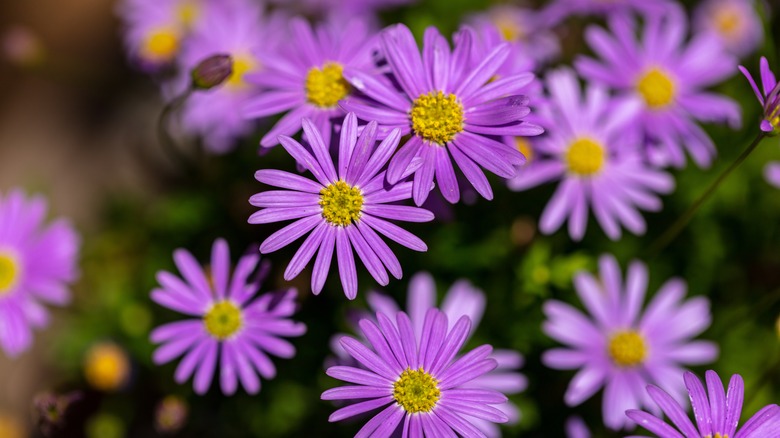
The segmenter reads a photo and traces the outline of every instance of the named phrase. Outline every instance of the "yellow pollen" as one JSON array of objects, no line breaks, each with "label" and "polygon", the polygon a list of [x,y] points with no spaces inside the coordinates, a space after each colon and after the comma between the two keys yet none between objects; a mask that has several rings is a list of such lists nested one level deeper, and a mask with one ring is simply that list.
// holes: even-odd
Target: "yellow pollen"
[{"label": "yellow pollen", "polygon": [[0,297],[9,293],[10,293],[18,281],[20,272],[20,267],[15,257],[8,253],[0,252]]},{"label": "yellow pollen", "polygon": [[615,333],[610,339],[608,346],[608,352],[610,357],[617,366],[624,367],[633,367],[642,364],[647,356],[647,347],[644,339],[641,334],[633,330],[628,330]]},{"label": "yellow pollen", "polygon": [[397,403],[408,413],[430,412],[435,406],[442,395],[438,387],[438,381],[421,367],[417,370],[405,369],[393,386],[393,396]]},{"label": "yellow pollen", "polygon": [[201,14],[200,8],[196,2],[188,1],[190,2],[184,2],[178,6],[178,17],[182,24],[186,27],[190,27]]},{"label": "yellow pollen", "polygon": [[670,104],[673,100],[675,96],[675,86],[672,80],[668,74],[658,68],[653,68],[643,75],[638,82],[637,88],[648,106],[653,109],[660,109]]},{"label": "yellow pollen", "polygon": [[333,62],[326,62],[321,69],[315,67],[310,69],[305,80],[305,88],[307,101],[321,108],[331,108],[336,106],[338,102],[349,94],[350,90],[350,85],[343,77],[343,65]]},{"label": "yellow pollen", "polygon": [[602,169],[605,159],[605,149],[597,142],[588,138],[580,138],[571,143],[565,157],[567,166],[570,172],[582,176],[590,176],[597,173]]},{"label": "yellow pollen", "polygon": [[212,306],[203,318],[205,327],[208,333],[217,340],[224,340],[232,336],[242,327],[243,319],[241,309],[229,301],[221,301]]},{"label": "yellow pollen", "polygon": [[179,47],[179,39],[176,33],[168,29],[160,29],[149,34],[143,45],[142,54],[147,59],[160,62],[168,61],[172,60],[178,51]]},{"label": "yellow pollen", "polygon": [[104,343],[93,346],[87,353],[84,364],[84,372],[87,382],[93,387],[99,390],[106,391],[113,391],[119,389],[126,383],[129,376],[130,366],[128,358],[125,352],[117,346],[111,343]]},{"label": "yellow pollen", "polygon": [[534,156],[534,152],[529,141],[523,137],[515,137],[515,143],[517,150],[525,156],[526,160],[526,165],[530,163]]},{"label": "yellow pollen", "polygon": [[319,203],[322,208],[322,215],[326,221],[335,226],[347,226],[356,221],[361,217],[362,207],[364,202],[364,198],[359,188],[351,186],[342,180],[340,180],[327,186],[320,191],[320,199]]},{"label": "yellow pollen", "polygon": [[243,88],[246,84],[244,77],[245,75],[258,69],[258,63],[252,58],[248,56],[240,56],[233,56],[232,72],[226,82],[228,86],[235,88]]},{"label": "yellow pollen", "polygon": [[463,131],[464,117],[463,107],[454,94],[445,94],[440,91],[420,95],[414,102],[410,114],[413,129],[417,135],[425,140],[441,145],[445,144],[453,139],[455,135]]}]

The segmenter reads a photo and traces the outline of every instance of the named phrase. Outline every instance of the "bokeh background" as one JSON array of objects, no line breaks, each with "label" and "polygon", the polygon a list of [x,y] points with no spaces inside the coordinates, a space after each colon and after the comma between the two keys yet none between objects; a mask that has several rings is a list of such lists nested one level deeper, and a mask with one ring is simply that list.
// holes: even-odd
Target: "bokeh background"
[{"label": "bokeh background", "polygon": [[[44,61],[23,66],[4,55],[0,63],[0,192],[17,187],[48,196],[53,214],[71,217],[82,236],[81,273],[70,307],[54,310],[53,325],[37,333],[34,347],[16,360],[0,355],[0,438],[38,436],[42,410],[53,413],[57,398],[76,396],[59,436],[110,438],[156,436],[161,406],[167,406],[167,421],[186,411],[185,426],[172,437],[237,437],[256,436],[323,437],[352,435],[360,424],[329,424],[326,419],[334,406],[319,399],[321,391],[337,384],[322,373],[331,334],[349,329],[344,318],[349,309],[364,306],[365,293],[374,282],[362,271],[358,299],[349,303],[332,277],[318,298],[309,291],[307,271],[294,282],[300,293],[301,310],[298,317],[310,327],[305,336],[292,340],[299,350],[294,360],[276,360],[280,373],[255,397],[242,393],[226,399],[214,388],[205,396],[196,396],[189,385],[178,386],[172,379],[175,363],[157,367],[151,363],[150,329],[177,317],[149,301],[157,270],[173,270],[172,250],[183,246],[205,261],[214,238],[227,237],[235,257],[270,234],[275,227],[249,226],[245,220],[253,210],[246,200],[261,187],[252,177],[255,170],[267,167],[291,168],[291,161],[279,147],[261,158],[256,152],[261,131],[246,139],[236,152],[222,156],[198,156],[196,168],[182,168],[161,151],[154,129],[163,104],[155,81],[129,67],[123,52],[114,2],[103,0],[0,1],[0,34],[22,29],[39,40]],[[566,408],[561,399],[572,373],[545,369],[538,360],[542,351],[556,344],[541,333],[542,301],[552,297],[576,303],[570,278],[579,269],[595,269],[595,259],[605,251],[616,255],[624,268],[630,259],[646,257],[648,247],[754,137],[761,110],[744,78],[736,75],[718,88],[743,105],[744,130],[733,131],[725,127],[706,126],[718,146],[719,158],[711,169],[688,168],[674,172],[678,189],[665,199],[662,213],[647,214],[648,235],[611,242],[593,225],[582,242],[574,244],[565,232],[543,237],[536,232],[536,222],[555,185],[515,194],[493,178],[495,200],[454,206],[447,219],[411,228],[429,244],[428,253],[397,252],[406,273],[404,280],[393,282],[384,290],[403,303],[410,274],[423,269],[435,275],[441,295],[457,278],[466,278],[486,292],[488,301],[485,318],[469,346],[485,343],[521,351],[528,359],[523,371],[531,381],[528,391],[512,397],[524,413],[520,424],[506,429],[506,436],[563,437],[563,423],[572,413],[583,417],[596,436],[617,436],[601,426],[600,395],[575,409]],[[724,375],[740,372],[746,380],[746,414],[780,398],[780,192],[763,181],[762,168],[766,161],[780,159],[780,140],[767,139],[727,181],[674,242],[650,260],[650,292],[674,275],[687,280],[690,295],[706,295],[712,300],[713,324],[701,337],[719,342],[721,357],[711,367]],[[446,34],[456,30],[463,16],[497,3],[486,0],[420,0],[417,4],[383,14],[384,23],[405,22],[419,36],[427,25],[436,25]],[[108,370],[126,370],[128,380],[120,390],[99,390],[100,381],[110,385],[112,373],[88,376],[84,366],[96,346],[125,359],[114,361]],[[768,17],[766,45],[743,63],[756,72],[760,53],[768,57],[772,66],[780,66],[777,3]],[[570,63],[573,55],[589,51],[581,39],[584,24],[598,20],[571,19],[560,33],[564,54],[559,63]],[[288,248],[266,258],[274,262],[266,290],[290,287],[280,276],[294,249]]]}]

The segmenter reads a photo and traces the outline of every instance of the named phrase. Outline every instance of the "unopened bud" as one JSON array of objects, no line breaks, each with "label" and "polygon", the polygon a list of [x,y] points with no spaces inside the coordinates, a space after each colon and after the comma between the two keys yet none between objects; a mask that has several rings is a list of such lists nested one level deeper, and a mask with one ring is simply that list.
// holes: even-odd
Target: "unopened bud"
[{"label": "unopened bud", "polygon": [[38,415],[38,424],[41,431],[44,436],[51,436],[64,427],[68,411],[72,404],[82,399],[82,394],[75,391],[61,395],[51,392],[46,392],[35,397],[33,401],[34,408]]},{"label": "unopened bud", "polygon": [[188,415],[188,407],[184,399],[171,395],[161,400],[157,406],[155,414],[155,428],[161,434],[175,434],[185,425]]},{"label": "unopened bud", "polygon": [[203,90],[207,90],[220,85],[226,81],[233,74],[233,60],[231,56],[226,54],[217,54],[209,57],[203,60],[192,70],[191,75],[193,88]]}]

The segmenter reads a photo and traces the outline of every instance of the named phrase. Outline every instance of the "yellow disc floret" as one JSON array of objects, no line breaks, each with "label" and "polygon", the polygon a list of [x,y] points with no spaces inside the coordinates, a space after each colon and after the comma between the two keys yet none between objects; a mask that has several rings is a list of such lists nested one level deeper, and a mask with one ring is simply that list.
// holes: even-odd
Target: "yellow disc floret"
[{"label": "yellow disc floret", "polygon": [[258,64],[252,57],[243,55],[237,55],[233,57],[232,71],[231,74],[226,81],[227,85],[234,88],[240,88],[245,86],[246,84],[244,77],[245,75],[258,69]]},{"label": "yellow disc floret", "polygon": [[148,34],[143,44],[141,51],[142,56],[146,59],[157,62],[166,62],[172,60],[178,51],[179,47],[179,37],[177,33],[170,29],[158,29]]},{"label": "yellow disc floret", "polygon": [[180,4],[177,9],[179,21],[187,27],[191,27],[201,14],[201,10],[198,4],[194,1],[187,1]]},{"label": "yellow disc floret", "polygon": [[16,284],[20,276],[20,267],[16,258],[9,253],[4,252],[0,252],[0,297],[10,292]]},{"label": "yellow disc floret", "polygon": [[566,163],[570,172],[577,175],[584,176],[590,176],[597,173],[602,169],[605,159],[605,150],[603,146],[597,142],[589,138],[581,138],[572,142],[565,156]]},{"label": "yellow disc floret", "polygon": [[720,9],[714,13],[713,19],[716,29],[724,36],[729,37],[733,36],[739,32],[743,25],[739,11],[734,8],[725,6],[720,6]]},{"label": "yellow disc floret", "polygon": [[349,185],[344,180],[340,180],[327,186],[320,191],[320,199],[319,203],[322,208],[322,215],[326,221],[335,226],[347,226],[356,221],[361,217],[362,207],[364,203],[364,198],[360,189]]},{"label": "yellow disc floret", "polygon": [[343,76],[343,65],[333,62],[327,62],[320,68],[311,68],[307,74],[305,81],[305,88],[307,101],[321,108],[331,108],[336,106],[338,102],[349,94],[350,90],[350,86]]},{"label": "yellow disc floret", "polygon": [[230,301],[220,301],[213,305],[207,312],[203,318],[204,324],[207,331],[211,336],[218,340],[224,340],[230,337],[240,330],[243,324],[243,316],[240,308]]},{"label": "yellow disc floret", "polygon": [[518,151],[524,155],[526,159],[526,164],[530,163],[534,156],[534,152],[529,141],[523,137],[515,137],[515,145]]},{"label": "yellow disc floret", "polygon": [[658,68],[652,68],[643,75],[639,80],[637,84],[637,89],[649,107],[653,109],[659,109],[671,104],[675,96],[675,85],[669,74]]},{"label": "yellow disc floret", "polygon": [[393,388],[393,396],[397,403],[408,413],[430,412],[441,397],[441,393],[438,387],[438,381],[421,367],[417,370],[407,368],[394,383]]},{"label": "yellow disc floret", "polygon": [[615,332],[610,339],[608,346],[608,353],[613,362],[618,366],[623,367],[633,367],[642,364],[646,358],[648,351],[646,343],[641,334],[633,330]]},{"label": "yellow disc floret", "polygon": [[121,388],[126,383],[130,373],[130,364],[126,353],[120,348],[114,344],[110,343],[102,343],[94,346],[87,352],[84,364],[84,372],[87,382],[93,387],[99,390],[106,391],[114,391]]},{"label": "yellow disc floret", "polygon": [[524,35],[523,29],[517,24],[517,22],[506,17],[501,16],[495,18],[494,23],[496,27],[499,31],[504,40],[510,42],[515,42],[521,39]]},{"label": "yellow disc floret", "polygon": [[410,114],[413,130],[420,137],[427,141],[441,145],[445,144],[453,139],[455,135],[463,131],[464,119],[464,110],[462,105],[454,94],[444,94],[441,90],[420,95],[414,102]]}]

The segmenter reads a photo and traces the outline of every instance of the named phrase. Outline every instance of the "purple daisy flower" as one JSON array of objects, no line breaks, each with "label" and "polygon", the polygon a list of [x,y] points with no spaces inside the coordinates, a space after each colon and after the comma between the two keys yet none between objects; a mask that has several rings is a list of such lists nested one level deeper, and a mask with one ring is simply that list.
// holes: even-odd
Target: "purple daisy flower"
[{"label": "purple daisy flower", "polygon": [[467,27],[454,35],[454,50],[450,50],[447,40],[433,27],[426,29],[422,57],[410,30],[401,24],[387,28],[381,35],[381,47],[395,80],[401,87],[400,95],[393,81],[355,69],[348,69],[343,73],[350,84],[373,100],[349,98],[341,106],[365,120],[380,120],[383,124],[380,137],[395,129],[400,129],[402,135],[413,134],[390,160],[387,173],[388,182],[395,185],[410,169],[414,170],[413,198],[418,207],[426,200],[435,179],[444,198],[455,204],[461,197],[452,161],[454,161],[479,194],[492,200],[492,189],[480,166],[506,179],[515,176],[515,166],[524,163],[524,158],[519,151],[502,143],[498,135],[539,135],[542,131],[541,127],[521,121],[529,112],[527,98],[518,93],[535,78],[532,73],[525,73],[490,81],[505,61],[511,50],[509,43],[500,44],[478,63],[473,62],[474,32]]},{"label": "purple daisy flower", "polygon": [[647,412],[631,409],[625,414],[639,425],[661,438],[705,437],[722,438],[764,438],[780,436],[780,407],[775,404],[768,405],[754,415],[737,432],[737,427],[741,416],[744,396],[744,382],[739,374],[732,375],[727,392],[717,373],[711,370],[706,372],[706,391],[701,381],[692,372],[685,372],[684,379],[696,420],[696,427],[691,421],[685,411],[676,400],[663,390],[651,384],[647,388],[648,394],[669,419],[674,426]]},{"label": "purple daisy flower", "polygon": [[675,182],[669,174],[647,165],[642,158],[641,141],[632,128],[640,109],[637,102],[629,99],[611,100],[606,90],[594,84],[587,89],[583,100],[576,75],[571,69],[562,69],[549,73],[546,80],[551,102],[540,110],[541,124],[549,129],[547,134],[534,140],[531,166],[520,169],[517,177],[509,182],[510,189],[523,190],[545,182],[559,179],[563,180],[544,211],[539,224],[541,232],[548,234],[556,232],[568,217],[569,233],[573,239],[580,240],[586,231],[589,206],[606,234],[613,240],[621,238],[621,224],[635,234],[643,234],[647,225],[638,210],[657,211],[661,209],[661,201],[657,195],[672,192]]},{"label": "purple daisy flower", "polygon": [[700,4],[694,13],[694,27],[699,32],[710,32],[716,35],[729,52],[741,58],[753,53],[762,42],[764,37],[763,23],[757,12],[755,3],[751,0],[709,0]]},{"label": "purple daisy flower", "polygon": [[293,288],[285,292],[265,293],[253,300],[259,289],[259,282],[249,278],[259,263],[259,254],[248,254],[240,258],[231,277],[229,247],[223,239],[217,239],[213,244],[210,267],[202,268],[189,251],[181,249],[174,252],[174,260],[184,280],[163,270],[156,275],[161,287],[152,291],[151,298],[161,306],[195,318],[166,324],[155,329],[150,336],[152,342],[160,345],[153,354],[154,364],[163,364],[183,355],[175,374],[175,380],[181,384],[194,375],[194,388],[196,393],[203,394],[208,391],[218,365],[221,391],[226,395],[235,394],[239,382],[249,394],[260,392],[261,383],[258,374],[266,379],[274,378],[277,370],[268,355],[286,358],[295,357],[295,347],[281,337],[301,336],[306,330],[305,324],[289,319],[296,311],[296,292]]},{"label": "purple daisy flower", "polygon": [[255,177],[260,182],[284,189],[258,193],[250,198],[251,205],[263,208],[251,216],[249,222],[255,224],[270,223],[295,219],[295,221],[268,237],[260,246],[261,253],[271,253],[291,243],[311,231],[288,265],[283,277],[288,281],[296,277],[318,251],[311,282],[313,292],[317,294],[321,291],[328,274],[334,249],[337,256],[338,269],[344,291],[348,299],[355,299],[357,292],[357,277],[353,249],[376,281],[382,285],[389,284],[388,270],[397,280],[403,276],[399,261],[378,233],[408,248],[418,251],[427,251],[427,247],[422,240],[387,220],[398,220],[410,222],[425,222],[433,220],[433,213],[420,208],[393,204],[411,197],[412,182],[404,182],[389,188],[385,187],[385,164],[396,149],[400,138],[400,130],[395,129],[376,147],[377,122],[370,122],[359,135],[356,115],[349,113],[342,124],[338,155],[338,168],[334,164],[322,135],[308,118],[303,120],[303,129],[314,155],[310,153],[298,142],[287,136],[280,136],[279,141],[299,164],[314,175],[315,181],[283,171],[267,169],[257,171]]},{"label": "purple daisy flower", "polygon": [[47,209],[47,201],[39,196],[29,198],[19,189],[10,191],[5,197],[0,194],[0,346],[9,357],[16,357],[32,345],[32,329],[45,327],[49,321],[48,313],[43,304],[64,305],[70,301],[69,284],[75,281],[78,276],[77,260],[80,241],[72,226],[65,219],[58,219],[49,224],[44,223]]},{"label": "purple daisy flower", "polygon": [[586,316],[570,305],[556,300],[547,301],[543,307],[547,319],[542,330],[549,336],[568,347],[551,349],[543,354],[542,361],[546,366],[556,369],[580,369],[569,385],[564,398],[568,406],[575,406],[590,398],[603,386],[604,390],[602,410],[605,424],[615,430],[634,426],[624,415],[625,410],[643,407],[656,409],[642,389],[649,383],[660,384],[680,401],[685,397],[681,365],[700,365],[714,361],[719,351],[713,342],[690,340],[710,326],[709,300],[701,296],[682,302],[687,287],[681,279],[674,279],[665,283],[642,313],[648,278],[647,267],[636,260],[630,264],[624,285],[621,281],[620,267],[614,257],[606,255],[599,259],[600,274],[598,279],[586,272],[577,273],[574,280],[577,294],[590,315]]},{"label": "purple daisy flower", "polygon": [[[740,65],[739,69],[748,80],[751,86],[763,108],[763,119],[760,125],[760,130],[769,135],[776,135],[780,134],[780,85],[770,67],[766,58],[762,57],[760,63],[760,72],[761,86],[760,89],[756,82],[746,68]],[[769,162],[764,169],[764,174],[767,181],[775,187],[780,188],[780,162]]]},{"label": "purple daisy flower", "polygon": [[588,27],[585,37],[594,52],[601,57],[601,61],[581,56],[576,61],[577,70],[587,79],[617,90],[621,97],[631,97],[643,103],[643,110],[638,123],[649,143],[662,151],[666,163],[681,168],[686,162],[684,148],[688,151],[699,167],[709,166],[717,152],[711,138],[696,122],[728,122],[733,128],[740,125],[741,115],[738,104],[725,96],[705,91],[705,88],[719,83],[733,74],[736,59],[725,51],[717,38],[708,33],[695,36],[689,43],[685,42],[688,27],[685,12],[677,7],[670,7],[666,14],[647,17],[641,42],[635,37],[636,23],[630,16],[613,16],[609,23],[611,34],[599,27]]},{"label": "purple daisy flower", "polygon": [[572,15],[610,15],[634,12],[642,14],[656,14],[664,12],[673,4],[671,0],[653,0],[651,1],[641,0],[556,0],[546,7],[543,12],[548,25],[554,25],[559,23]]},{"label": "purple daisy flower", "polygon": [[329,421],[334,422],[379,409],[384,408],[364,425],[356,436],[390,437],[397,429],[403,430],[403,436],[416,437],[450,436],[485,437],[484,433],[469,421],[473,417],[496,423],[504,423],[509,419],[495,406],[506,402],[507,398],[500,392],[482,387],[468,386],[474,380],[496,368],[496,360],[489,358],[492,348],[488,345],[483,345],[456,359],[458,353],[467,339],[472,324],[467,316],[463,316],[448,330],[448,316],[432,307],[425,315],[421,336],[416,336],[409,315],[399,311],[394,321],[381,312],[376,315],[377,324],[365,318],[359,322],[368,346],[346,335],[340,341],[344,348],[362,367],[334,366],[325,371],[329,376],[357,385],[343,386],[327,390],[322,395],[323,400],[363,400],[337,410],[329,417]]},{"label": "purple daisy flower", "polygon": [[350,68],[370,68],[373,64],[371,51],[374,45],[366,24],[361,20],[351,20],[348,24],[324,23],[313,29],[307,21],[301,18],[295,18],[290,21],[291,44],[280,54],[267,60],[266,70],[257,74],[249,75],[247,79],[261,88],[261,92],[249,100],[242,110],[246,118],[265,117],[287,112],[261,140],[261,146],[266,147],[276,146],[280,135],[291,136],[300,131],[302,118],[310,118],[321,134],[326,145],[330,144],[332,125],[332,119],[344,117],[345,113],[337,104],[353,92],[343,76],[343,70]]}]

